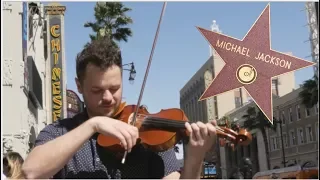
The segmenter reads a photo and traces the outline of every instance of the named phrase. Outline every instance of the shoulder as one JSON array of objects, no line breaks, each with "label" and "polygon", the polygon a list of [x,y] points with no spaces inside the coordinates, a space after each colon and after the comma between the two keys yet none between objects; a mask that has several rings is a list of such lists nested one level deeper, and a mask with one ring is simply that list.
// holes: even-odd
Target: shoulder
[{"label": "shoulder", "polygon": [[41,145],[62,135],[68,132],[66,126],[68,123],[69,125],[68,121],[72,121],[72,119],[68,118],[67,119],[59,120],[52,123],[44,127],[39,133],[37,137],[35,142],[35,146]]},{"label": "shoulder", "polygon": [[58,120],[50,124],[49,123],[46,127],[45,125],[44,129],[39,133],[44,132],[55,132],[61,129],[63,129],[67,130],[71,128],[72,128],[73,124],[74,124],[73,119],[74,118],[65,118],[67,119]]},{"label": "shoulder", "polygon": [[59,120],[56,121],[46,126],[43,130],[48,131],[55,131],[59,129],[63,129],[65,131],[69,131],[77,127],[83,122],[85,121],[84,116],[83,118],[83,113],[80,113],[71,118],[66,118]]},{"label": "shoulder", "polygon": [[72,118],[67,118],[59,120],[56,121],[46,126],[40,131],[36,140],[36,146],[39,145],[43,144],[47,142],[65,134],[73,129],[77,127],[82,123],[84,119],[82,117],[80,113]]}]

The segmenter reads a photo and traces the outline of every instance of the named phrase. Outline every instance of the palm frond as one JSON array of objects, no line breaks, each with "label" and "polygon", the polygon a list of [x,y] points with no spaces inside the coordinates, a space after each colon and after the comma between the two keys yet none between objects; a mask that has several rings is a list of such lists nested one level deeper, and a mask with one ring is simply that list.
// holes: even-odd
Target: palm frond
[{"label": "palm frond", "polygon": [[132,32],[130,28],[118,28],[114,34],[112,36],[115,40],[119,41],[123,40],[123,41],[127,42],[129,36],[132,36]]},{"label": "palm frond", "polygon": [[[100,35],[105,36],[110,36],[110,39],[111,37],[113,41],[119,41],[117,42],[123,41],[127,42],[129,37],[133,36],[132,35],[132,31],[128,26],[127,28],[128,25],[133,23],[133,19],[125,14],[133,9],[124,6],[122,2],[97,2],[94,8],[94,13],[95,21],[91,22],[86,22],[83,26],[87,28],[90,27],[95,34],[96,34],[94,39],[93,35],[89,35],[91,40],[97,39]],[[103,35],[99,32],[102,31]],[[117,45],[117,43],[113,44]]]},{"label": "palm frond", "polygon": [[302,104],[304,104],[307,108],[311,108],[318,103],[318,79],[315,75],[313,78],[313,79],[306,80],[303,84],[301,88],[302,88],[302,90],[299,94],[299,96],[302,100]]}]

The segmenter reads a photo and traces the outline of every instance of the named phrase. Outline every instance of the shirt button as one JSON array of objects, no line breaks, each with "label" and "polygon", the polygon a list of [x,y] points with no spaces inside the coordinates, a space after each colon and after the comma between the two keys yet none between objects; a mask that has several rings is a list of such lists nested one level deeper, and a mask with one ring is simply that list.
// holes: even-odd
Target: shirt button
[{"label": "shirt button", "polygon": [[100,159],[98,158],[96,158],[96,161],[100,161]]}]

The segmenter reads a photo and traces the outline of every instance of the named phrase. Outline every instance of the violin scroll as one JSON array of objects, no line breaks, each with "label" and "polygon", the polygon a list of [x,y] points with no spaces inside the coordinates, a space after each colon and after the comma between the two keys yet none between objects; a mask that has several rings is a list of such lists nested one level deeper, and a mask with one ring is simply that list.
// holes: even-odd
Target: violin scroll
[{"label": "violin scroll", "polygon": [[219,127],[218,125],[217,130],[218,130],[217,133],[220,138],[223,138],[221,139],[220,140],[220,144],[221,146],[225,146],[225,144],[229,143],[230,146],[234,151],[235,145],[239,145],[246,146],[250,144],[252,140],[252,135],[245,129],[238,126],[234,126],[237,128],[234,128],[230,129],[224,126]]},{"label": "violin scroll", "polygon": [[238,139],[237,141],[239,145],[241,145],[246,146],[250,144],[252,140],[252,136],[250,132],[249,132],[245,129],[240,129],[238,133]]}]

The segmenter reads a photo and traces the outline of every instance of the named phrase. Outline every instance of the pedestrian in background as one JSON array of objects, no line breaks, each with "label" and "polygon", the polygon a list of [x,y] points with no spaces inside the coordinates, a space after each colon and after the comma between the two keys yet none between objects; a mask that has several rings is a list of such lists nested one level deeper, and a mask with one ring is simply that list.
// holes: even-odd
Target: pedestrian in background
[{"label": "pedestrian in background", "polygon": [[8,153],[4,155],[3,160],[3,164],[4,168],[3,169],[3,173],[6,177],[6,179],[24,179],[22,172],[22,165],[24,161],[20,154],[16,152],[8,152]]}]

